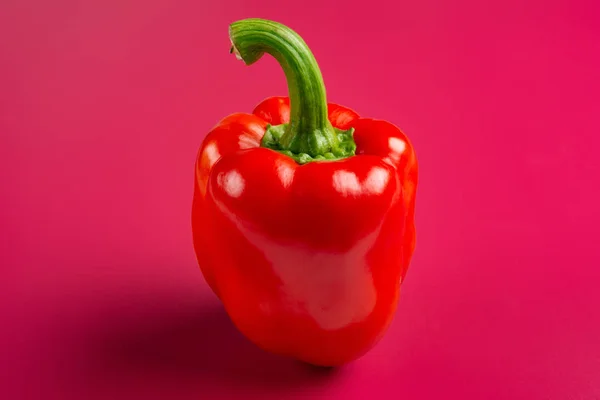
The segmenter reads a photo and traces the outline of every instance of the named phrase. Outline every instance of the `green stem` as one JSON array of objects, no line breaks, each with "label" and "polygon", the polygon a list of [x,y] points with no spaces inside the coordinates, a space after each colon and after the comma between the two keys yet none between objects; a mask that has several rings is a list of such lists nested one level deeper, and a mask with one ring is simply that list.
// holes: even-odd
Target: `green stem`
[{"label": "green stem", "polygon": [[340,137],[340,132],[333,128],[328,118],[326,94],[322,76],[314,56],[302,38],[288,27],[276,22],[260,19],[246,19],[230,24],[230,37],[232,44],[232,51],[247,65],[251,65],[260,59],[265,52],[272,55],[283,68],[287,81],[290,100],[290,121],[278,135],[276,147],[272,142],[270,146],[287,153],[307,155],[314,159],[319,158],[339,158],[348,156],[348,145],[340,145],[345,138]]}]

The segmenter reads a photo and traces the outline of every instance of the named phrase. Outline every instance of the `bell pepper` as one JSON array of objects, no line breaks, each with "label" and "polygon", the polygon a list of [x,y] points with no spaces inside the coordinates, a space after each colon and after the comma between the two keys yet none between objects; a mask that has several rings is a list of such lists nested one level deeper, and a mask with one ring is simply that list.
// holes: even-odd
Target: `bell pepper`
[{"label": "bell pepper", "polygon": [[250,113],[234,113],[221,120],[203,139],[196,161],[192,217],[194,248],[202,274],[239,331],[263,350],[320,366],[337,366],[353,361],[368,352],[384,336],[396,311],[401,283],[405,277],[415,246],[414,214],[418,169],[415,152],[407,136],[396,126],[387,121],[361,117],[350,108],[327,102],[323,79],[315,58],[302,38],[290,28],[276,22],[260,19],[246,19],[230,24],[231,52],[249,66],[268,53],[280,63],[287,80],[289,97],[268,97]]}]

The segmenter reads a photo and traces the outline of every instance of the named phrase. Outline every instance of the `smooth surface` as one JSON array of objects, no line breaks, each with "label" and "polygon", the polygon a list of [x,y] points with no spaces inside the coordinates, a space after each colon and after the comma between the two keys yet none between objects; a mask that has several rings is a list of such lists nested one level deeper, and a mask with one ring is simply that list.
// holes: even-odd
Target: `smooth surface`
[{"label": "smooth surface", "polygon": [[205,138],[197,158],[192,219],[194,247],[205,280],[220,300],[235,326],[252,342],[271,353],[286,356],[318,366],[337,367],[356,360],[378,343],[388,329],[396,311],[401,282],[405,276],[415,246],[414,199],[418,173],[415,155],[409,140],[397,127],[385,121],[360,118],[354,111],[332,103],[322,105],[328,112],[328,122],[337,129],[355,128],[356,156],[330,162],[317,161],[299,165],[289,156],[260,146],[268,124],[280,123],[290,124],[290,99],[271,97],[257,105],[252,114],[233,114],[223,119]]},{"label": "smooth surface", "polygon": [[[600,271],[598,186],[600,30],[598,2],[538,1],[480,2],[476,1],[332,3],[306,1],[301,8],[280,1],[250,2],[108,2],[7,0],[0,7],[0,262],[2,274],[0,389],[6,399],[246,398],[275,399],[300,397],[358,399],[375,394],[377,398],[438,399],[594,399],[600,397]],[[195,156],[203,135],[221,118],[234,111],[248,111],[265,97],[285,93],[285,79],[273,59],[247,68],[228,53],[227,24],[252,15],[274,19],[294,27],[307,41],[321,66],[330,101],[352,106],[362,115],[388,119],[403,128],[414,143],[421,167],[417,211],[418,243],[404,287],[397,316],[384,340],[367,356],[339,371],[324,373],[266,355],[252,347],[234,331],[201,278],[193,253],[189,221]]]}]

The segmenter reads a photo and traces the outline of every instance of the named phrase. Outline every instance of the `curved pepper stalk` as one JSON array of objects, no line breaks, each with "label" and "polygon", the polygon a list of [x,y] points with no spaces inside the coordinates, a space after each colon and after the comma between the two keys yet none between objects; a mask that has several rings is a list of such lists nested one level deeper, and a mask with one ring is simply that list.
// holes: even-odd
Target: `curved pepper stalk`
[{"label": "curved pepper stalk", "polygon": [[230,24],[230,37],[233,52],[248,65],[255,63],[266,53],[272,55],[279,63],[283,69],[287,79],[291,110],[289,123],[274,127],[268,127],[266,135],[262,142],[263,146],[282,152],[302,163],[316,160],[345,158],[354,154],[355,146],[352,135],[352,129],[346,130],[335,129],[329,120],[325,88],[320,70],[312,53],[302,38],[296,33],[285,26],[275,22],[259,19],[248,19]]},{"label": "curved pepper stalk", "polygon": [[389,122],[361,117],[353,110],[327,101],[322,77],[314,57],[304,41],[288,27],[272,21],[249,19],[233,23],[230,28],[232,51],[249,66],[266,53],[273,55],[281,65],[288,81],[289,97],[268,97],[250,113],[234,113],[220,121],[204,138],[196,161],[192,221],[194,247],[201,270],[208,284],[219,298],[236,327],[255,344],[267,351],[323,366],[337,366],[359,358],[375,345],[385,333],[395,314],[402,282],[408,269],[415,245],[414,209],[418,175],[418,165],[414,149],[408,138],[400,129]]}]

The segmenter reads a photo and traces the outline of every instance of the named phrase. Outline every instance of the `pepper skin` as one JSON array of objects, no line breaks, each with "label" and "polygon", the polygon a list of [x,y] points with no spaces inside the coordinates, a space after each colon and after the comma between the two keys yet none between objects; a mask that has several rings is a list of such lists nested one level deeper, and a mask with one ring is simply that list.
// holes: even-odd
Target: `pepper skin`
[{"label": "pepper skin", "polygon": [[221,120],[205,137],[197,157],[192,215],[194,246],[202,273],[237,328],[249,339],[264,350],[321,366],[338,366],[361,357],[381,339],[395,314],[401,285],[407,271],[415,246],[414,214],[418,169],[415,152],[408,138],[400,129],[389,122],[361,117],[349,108],[326,102],[324,84],[312,53],[296,33],[281,24],[259,19],[246,19],[230,25],[231,49],[249,66],[266,52],[274,56],[282,66],[288,81],[289,97],[269,97],[250,113],[235,113]]}]

